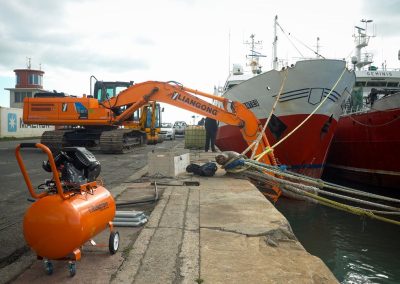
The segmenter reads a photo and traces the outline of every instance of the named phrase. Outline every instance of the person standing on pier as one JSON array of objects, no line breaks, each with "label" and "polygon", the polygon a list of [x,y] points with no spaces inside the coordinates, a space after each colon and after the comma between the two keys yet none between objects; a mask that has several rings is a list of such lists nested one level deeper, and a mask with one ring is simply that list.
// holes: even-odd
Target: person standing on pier
[{"label": "person standing on pier", "polygon": [[218,124],[217,121],[211,118],[207,117],[204,124],[206,132],[206,136],[205,153],[206,151],[207,153],[210,148],[211,145],[211,148],[212,152],[216,152],[215,146],[215,142],[218,128]]},{"label": "person standing on pier", "polygon": [[197,125],[200,126],[204,126],[205,120],[204,116],[203,119],[202,117],[200,121],[199,121]]}]

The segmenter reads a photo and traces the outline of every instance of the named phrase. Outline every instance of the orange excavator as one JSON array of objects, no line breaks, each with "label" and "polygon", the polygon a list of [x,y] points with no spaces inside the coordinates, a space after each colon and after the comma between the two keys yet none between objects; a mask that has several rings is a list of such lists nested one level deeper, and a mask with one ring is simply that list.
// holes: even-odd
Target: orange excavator
[{"label": "orange excavator", "polygon": [[[105,126],[112,127],[128,125],[133,114],[139,109],[153,101],[166,103],[228,124],[238,126],[247,144],[251,145],[261,133],[262,137],[260,142],[255,144],[253,150],[258,154],[262,153],[269,144],[265,135],[262,131],[262,125],[255,115],[241,103],[188,88],[176,82],[168,82],[148,81],[130,86],[117,95],[103,101],[91,97],[75,98],[68,97],[58,98],[25,98],[23,115],[24,123],[55,125],[83,125],[88,128],[98,126]],[[122,149],[125,143],[129,143],[129,137],[122,133],[118,135],[108,135],[107,147],[115,149]],[[265,163],[275,165],[275,159],[271,151],[260,160]],[[218,106],[210,103],[200,97],[211,99],[218,102]]]},{"label": "orange excavator", "polygon": [[156,144],[159,137],[161,118],[160,104],[152,101],[151,101],[137,110],[121,124],[117,125],[112,125],[108,122],[109,118],[101,115],[109,112],[100,111],[96,116],[101,119],[92,124],[91,117],[94,109],[108,109],[117,114],[123,112],[127,106],[117,107],[109,104],[109,99],[118,96],[119,92],[133,85],[133,82],[109,81],[98,81],[96,78],[93,95],[81,98],[73,96],[67,96],[63,93],[52,93],[48,92],[38,93],[27,103],[27,108],[24,108],[24,112],[30,113],[30,117],[25,120],[28,124],[33,117],[40,120],[42,124],[59,126],[53,131],[45,131],[41,138],[41,142],[53,150],[58,150],[67,146],[83,146],[93,150],[98,149],[106,153],[124,153],[139,145],[147,144]]}]

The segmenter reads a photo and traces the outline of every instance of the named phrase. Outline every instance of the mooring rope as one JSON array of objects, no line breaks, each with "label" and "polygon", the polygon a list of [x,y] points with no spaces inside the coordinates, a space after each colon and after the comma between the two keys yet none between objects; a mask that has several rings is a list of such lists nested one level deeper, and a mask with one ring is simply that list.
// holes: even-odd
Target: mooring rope
[{"label": "mooring rope", "polygon": [[366,124],[359,121],[352,117],[354,115],[351,115],[348,117],[356,123],[362,126],[371,128],[382,127],[390,124],[400,119],[400,116],[398,116],[391,120],[391,121],[376,125]]},{"label": "mooring rope", "polygon": [[[317,179],[294,172],[284,171],[279,167],[275,166],[267,165],[263,163],[250,160],[244,160],[244,164],[249,164],[254,164],[263,168],[263,170],[269,171],[272,173],[301,182],[310,184],[315,186],[319,188],[325,188],[343,192],[355,195],[363,196],[363,197],[376,199],[389,202],[400,203],[400,200],[384,196],[374,194],[339,185],[321,180],[322,179]],[[251,166],[249,165],[248,168]]]},{"label": "mooring rope", "polygon": [[[384,209],[388,209],[394,211],[399,211],[400,213],[400,208],[398,208],[373,202],[368,201],[357,198],[352,197],[326,191],[319,189],[313,186],[307,185],[300,183],[295,182],[284,179],[280,179],[277,177],[273,177],[272,179],[269,175],[264,178],[269,179],[270,179],[276,182],[278,182],[282,185],[289,185],[295,187],[297,187],[302,190],[307,190],[326,195],[345,200],[362,204],[379,208]],[[254,168],[261,169],[266,169],[262,167],[257,165],[253,165]],[[287,174],[288,177],[291,174]],[[275,180],[275,179],[279,179],[280,180]]]},{"label": "mooring rope", "polygon": [[367,209],[359,208],[330,200],[326,198],[306,192],[303,192],[304,194],[317,200],[318,200],[320,204],[344,211],[346,211],[350,213],[362,216],[366,216],[372,219],[375,219],[389,223],[395,224],[396,225],[400,225],[399,221],[376,215],[371,211]]},{"label": "mooring rope", "polygon": [[258,148],[259,143],[265,134],[266,129],[270,120],[271,119],[276,107],[282,93],[287,77],[288,73],[288,69],[285,69],[285,74],[280,87],[279,91],[272,108],[270,113],[263,127],[256,140],[247,147],[241,154],[244,155],[250,150],[253,148],[252,154],[251,158],[253,159],[255,154],[254,150]]},{"label": "mooring rope", "polygon": [[[263,163],[248,159],[242,155],[238,155],[228,160],[223,166],[227,172],[240,173],[249,178],[272,186],[278,186],[283,191],[290,192],[296,196],[304,196],[308,200],[313,201],[325,206],[363,216],[393,224],[400,225],[399,221],[387,218],[379,215],[385,215],[400,216],[400,208],[388,205],[362,199],[321,189],[326,188],[361,197],[396,203],[400,203],[400,200],[369,193],[330,183],[296,173],[283,170],[276,166],[267,165]],[[360,204],[365,206],[379,208],[378,210],[345,204],[319,195],[331,196],[331,198],[340,199],[350,202]],[[264,195],[270,196],[265,193]]]}]

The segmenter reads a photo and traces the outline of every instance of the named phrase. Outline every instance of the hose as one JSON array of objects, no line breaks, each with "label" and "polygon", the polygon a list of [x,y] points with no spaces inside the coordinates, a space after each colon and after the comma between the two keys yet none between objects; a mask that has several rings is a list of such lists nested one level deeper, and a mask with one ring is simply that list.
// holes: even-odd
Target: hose
[{"label": "hose", "polygon": [[158,183],[154,182],[154,197],[150,199],[148,198],[146,199],[132,200],[124,202],[117,202],[116,205],[117,208],[126,206],[143,204],[150,203],[154,203],[159,200],[159,196],[157,184]]}]

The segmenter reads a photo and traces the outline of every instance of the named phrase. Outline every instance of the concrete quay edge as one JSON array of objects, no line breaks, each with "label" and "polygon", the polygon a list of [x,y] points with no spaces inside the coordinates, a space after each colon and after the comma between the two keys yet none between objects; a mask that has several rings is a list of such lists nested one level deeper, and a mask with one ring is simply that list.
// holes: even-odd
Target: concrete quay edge
[{"label": "concrete quay edge", "polygon": [[[214,177],[200,177],[189,174],[182,174],[179,178],[196,180],[200,181],[200,186],[173,186],[167,187],[162,198],[154,209],[148,222],[112,280],[112,283],[275,283],[338,283],[333,274],[320,259],[308,253],[295,237],[286,218],[248,181],[225,176],[220,169]],[[195,159],[202,162],[213,159],[211,155],[206,153],[196,153]]]}]

